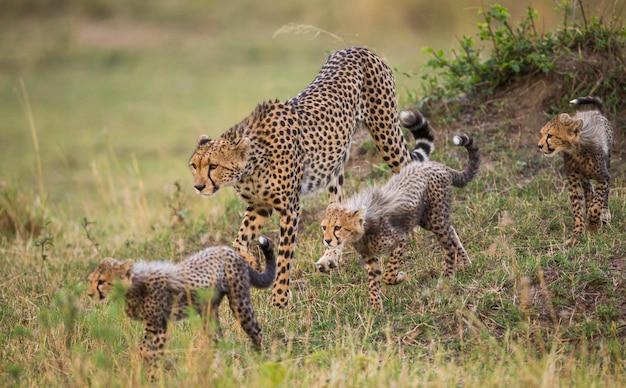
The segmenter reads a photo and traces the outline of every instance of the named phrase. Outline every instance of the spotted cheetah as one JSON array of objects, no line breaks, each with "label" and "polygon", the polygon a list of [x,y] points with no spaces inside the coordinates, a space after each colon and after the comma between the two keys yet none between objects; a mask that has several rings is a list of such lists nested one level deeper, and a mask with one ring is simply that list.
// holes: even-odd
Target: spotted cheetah
[{"label": "spotted cheetah", "polygon": [[363,124],[369,131],[382,158],[394,173],[412,160],[426,161],[433,148],[433,137],[426,120],[418,120],[411,131],[416,140],[415,150],[409,153],[398,118],[395,84],[392,71],[384,61],[366,48],[352,47],[331,54],[313,82],[296,96],[285,102],[274,101],[262,103],[247,117],[216,139],[201,134],[189,163],[196,191],[201,195],[210,196],[223,187],[233,186],[241,199],[248,205],[233,247],[252,265],[260,266],[248,248],[275,209],[280,216],[280,233],[277,276],[273,289],[273,304],[278,307],[286,307],[290,298],[289,285],[290,262],[293,258],[300,215],[300,196],[326,188],[332,202],[342,202],[344,170],[353,136],[359,124]]},{"label": "spotted cheetah", "polygon": [[[448,276],[454,275],[457,264],[467,264],[471,262],[450,220],[451,196],[451,186],[463,187],[473,179],[478,171],[480,163],[479,151],[471,137],[465,135],[454,137],[455,145],[465,146],[468,151],[469,162],[464,171],[460,172],[436,162],[410,163],[381,187],[371,187],[349,198],[343,203],[332,203],[328,205],[324,218],[321,222],[324,244],[329,247],[342,247],[348,243],[363,257],[368,275],[370,294],[370,301],[373,308],[382,309],[382,300],[380,292],[381,270],[378,255],[385,253],[390,253],[383,278],[385,284],[394,285],[401,283],[406,279],[406,274],[399,271],[404,250],[411,232],[418,226],[431,231],[447,254],[444,273]],[[330,268],[329,258],[324,256],[315,264],[321,272],[328,272]]]},{"label": "spotted cheetah", "polygon": [[[88,295],[102,301],[113,290],[115,282],[119,282],[128,287],[125,295],[127,315],[131,318],[143,321],[145,332],[140,348],[141,356],[148,365],[148,376],[153,381],[156,362],[162,355],[167,338],[167,324],[169,320],[180,320],[186,318],[189,307],[193,307],[206,321],[209,317],[215,326],[217,335],[221,335],[219,327],[218,309],[223,297],[227,296],[233,314],[256,348],[260,349],[262,345],[262,334],[250,298],[250,285],[259,288],[267,288],[273,283],[276,269],[276,262],[272,244],[267,238],[261,236],[258,241],[266,260],[266,272],[260,273],[250,267],[234,250],[227,247],[210,247],[191,255],[181,262],[176,264],[168,262],[151,262],[127,260],[123,262],[107,257],[88,275]],[[208,290],[208,294],[204,294],[199,290]]]},{"label": "spotted cheetah", "polygon": [[[563,113],[556,116],[541,129],[541,136],[538,147],[545,156],[552,157],[559,153],[563,154],[564,168],[569,184],[569,194],[574,220],[573,235],[566,241],[566,245],[573,245],[577,243],[579,236],[585,232],[584,214],[586,213],[590,231],[593,233],[598,231],[603,223],[607,223],[611,216],[609,209],[609,192],[610,176],[609,172],[613,134],[613,128],[604,113],[604,107],[600,98],[588,96],[575,99],[569,102],[575,105],[593,104],[596,110],[579,110],[573,116]],[[590,180],[596,180],[595,191]]]}]

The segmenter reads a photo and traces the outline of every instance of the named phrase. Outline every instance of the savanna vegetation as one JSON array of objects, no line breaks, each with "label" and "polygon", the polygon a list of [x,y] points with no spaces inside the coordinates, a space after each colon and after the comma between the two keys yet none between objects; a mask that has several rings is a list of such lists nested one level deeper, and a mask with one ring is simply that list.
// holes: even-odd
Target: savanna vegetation
[{"label": "savanna vegetation", "polygon": [[[264,335],[265,351],[256,353],[224,304],[220,313],[224,336],[217,344],[206,339],[198,316],[173,326],[167,350],[171,368],[163,368],[157,385],[168,386],[493,386],[626,386],[626,208],[624,130],[626,30],[622,23],[624,1],[558,1],[559,22],[546,29],[540,12],[530,7],[514,18],[507,7],[490,3],[478,8],[478,24],[449,48],[424,44],[419,72],[408,55],[395,63],[392,55],[385,56],[397,71],[400,105],[419,104],[437,132],[435,159],[458,169],[466,163],[466,151],[453,148],[451,138],[461,132],[475,136],[484,158],[479,176],[465,189],[455,189],[453,223],[474,263],[451,280],[440,282],[444,254],[430,233],[418,230],[406,254],[407,282],[384,288],[384,313],[370,310],[366,274],[354,252],[346,251],[341,267],[328,276],[315,272],[314,262],[323,254],[318,222],[327,203],[326,194],[306,198],[292,276],[293,301],[286,311],[271,307],[270,290],[254,290],[252,297]],[[213,198],[201,199],[194,194],[186,161],[200,132],[216,136],[246,115],[263,99],[291,97],[313,78],[328,52],[354,41],[334,30],[314,27],[317,23],[276,25],[280,37],[265,36],[232,3],[221,7],[191,0],[176,8],[158,0],[148,10],[138,1],[24,1],[0,5],[0,172],[0,326],[0,386],[138,386],[148,384],[137,349],[143,327],[124,316],[121,289],[113,300],[99,304],[86,296],[86,274],[103,257],[179,260],[206,245],[231,244],[245,206],[226,188]],[[539,129],[554,113],[571,110],[566,101],[589,93],[602,97],[615,130],[610,205],[613,220],[597,234],[586,236],[576,247],[564,247],[573,223],[560,158],[546,159],[536,150]],[[347,170],[347,194],[390,177],[366,133],[361,131]],[[415,19],[422,2],[398,2]],[[251,6],[250,11],[268,17],[276,8]],[[316,9],[311,20],[341,21]],[[362,18],[385,9],[373,5],[359,11]],[[218,33],[230,22],[237,33]],[[276,237],[275,218],[265,233]],[[304,5],[291,1],[293,14]],[[412,42],[412,35],[394,38]]]}]

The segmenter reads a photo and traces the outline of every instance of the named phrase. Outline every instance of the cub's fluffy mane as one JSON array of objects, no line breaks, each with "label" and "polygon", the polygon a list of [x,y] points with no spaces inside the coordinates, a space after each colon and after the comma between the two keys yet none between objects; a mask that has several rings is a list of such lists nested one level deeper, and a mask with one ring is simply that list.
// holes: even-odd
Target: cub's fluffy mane
[{"label": "cub's fluffy mane", "polygon": [[389,195],[385,195],[379,186],[373,186],[347,199],[343,205],[343,208],[349,211],[356,211],[364,207],[366,208],[364,219],[366,222],[371,221],[377,221],[384,217],[384,210],[391,207],[392,199]]},{"label": "cub's fluffy mane", "polygon": [[173,289],[185,289],[185,281],[183,272],[180,264],[173,263],[162,261],[144,261],[142,260],[135,263],[133,269],[133,277],[131,285],[131,288],[141,287],[148,278],[154,275],[166,275],[170,286]]},{"label": "cub's fluffy mane", "polygon": [[[363,207],[366,208],[364,219],[367,229],[375,230],[381,223],[388,223],[400,233],[410,232],[410,225],[415,222],[414,217],[418,217],[422,212],[414,201],[414,195],[406,195],[405,190],[425,190],[427,184],[421,173],[440,164],[432,162],[412,162],[401,170],[398,174],[394,175],[383,185],[372,186],[345,200],[343,208],[347,210],[357,210]],[[403,182],[407,175],[413,176],[411,184],[407,188]],[[394,188],[391,191],[385,188]],[[411,211],[420,210],[416,213]]]},{"label": "cub's fluffy mane", "polygon": [[184,288],[186,282],[185,278],[184,263],[190,260],[211,254],[211,251],[219,248],[212,247],[214,248],[207,248],[201,251],[192,254],[186,257],[184,261],[178,263],[174,263],[165,261],[147,261],[141,260],[134,263],[133,272],[133,283],[140,283],[152,275],[158,274],[167,275],[169,282],[172,287]]},{"label": "cub's fluffy mane", "polygon": [[158,272],[163,273],[170,275],[176,275],[180,272],[180,268],[177,264],[163,261],[147,261],[141,260],[135,263],[134,262],[133,273],[135,277],[145,277]]},{"label": "cub's fluffy mane", "polygon": [[609,153],[607,136],[605,128],[606,128],[608,119],[598,111],[579,111],[574,115],[574,119],[583,119],[583,126],[579,143],[583,147],[591,147],[596,148],[600,146],[605,154]]}]

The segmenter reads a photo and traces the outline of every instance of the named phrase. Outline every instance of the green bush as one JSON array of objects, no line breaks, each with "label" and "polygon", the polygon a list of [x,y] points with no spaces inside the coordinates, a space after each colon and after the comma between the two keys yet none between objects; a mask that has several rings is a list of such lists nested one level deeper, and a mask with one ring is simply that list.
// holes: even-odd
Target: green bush
[{"label": "green bush", "polygon": [[566,1],[563,6],[564,21],[561,28],[543,33],[537,31],[536,25],[540,14],[532,7],[527,8],[525,16],[516,26],[511,24],[509,11],[501,5],[494,5],[478,10],[484,22],[478,23],[477,41],[486,45],[478,45],[474,36],[464,36],[459,39],[460,50],[451,49],[452,58],[448,58],[443,51],[426,48],[424,52],[433,56],[426,62],[426,68],[432,70],[423,75],[425,94],[434,99],[454,98],[460,95],[487,96],[521,76],[536,73],[550,74],[559,78],[566,85],[574,82],[579,94],[594,93],[603,97],[608,104],[621,104],[626,94],[626,79],[622,66],[626,41],[626,31],[617,18],[606,21],[594,15],[588,21],[583,11],[581,21],[568,22],[572,10]]}]

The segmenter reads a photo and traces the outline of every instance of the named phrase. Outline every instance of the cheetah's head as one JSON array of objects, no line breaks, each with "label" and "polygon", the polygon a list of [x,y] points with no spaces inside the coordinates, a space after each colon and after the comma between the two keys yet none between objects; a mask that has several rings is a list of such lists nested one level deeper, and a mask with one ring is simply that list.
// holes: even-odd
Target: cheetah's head
[{"label": "cheetah's head", "polygon": [[194,178],[194,186],[198,193],[205,196],[209,196],[215,193],[222,187],[233,186],[241,180],[247,161],[250,142],[248,138],[242,139],[235,143],[230,140],[222,138],[214,140],[210,139],[207,135],[202,135],[198,138],[197,147],[190,159],[189,165]]},{"label": "cheetah's head", "polygon": [[115,281],[118,281],[126,285],[130,285],[133,275],[133,263],[130,259],[123,262],[118,261],[112,258],[105,258],[88,276],[88,295],[91,297],[97,297],[99,301],[105,299],[109,293],[113,290]]},{"label": "cheetah's head", "polygon": [[345,243],[349,243],[357,240],[364,235],[364,224],[365,208],[363,207],[358,210],[351,210],[347,209],[336,203],[332,203],[327,207],[325,215],[321,223],[323,234],[324,245],[328,247],[337,247]]},{"label": "cheetah's head", "polygon": [[562,151],[568,152],[580,139],[583,126],[583,119],[574,119],[569,115],[564,113],[556,116],[545,125],[541,130],[541,138],[538,144],[539,149],[547,156],[551,157]]}]

